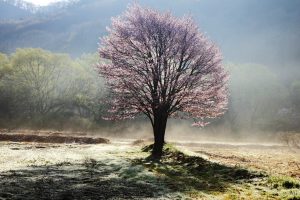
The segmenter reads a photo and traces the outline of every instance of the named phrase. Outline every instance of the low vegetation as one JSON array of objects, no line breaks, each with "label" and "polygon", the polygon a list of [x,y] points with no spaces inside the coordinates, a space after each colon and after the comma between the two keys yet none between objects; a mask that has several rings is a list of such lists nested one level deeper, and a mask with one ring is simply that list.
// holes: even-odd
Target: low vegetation
[{"label": "low vegetation", "polygon": [[[151,161],[151,157],[136,159],[134,162],[142,165],[150,171],[154,172],[159,176],[165,178],[167,185],[175,191],[179,191],[194,199],[208,198],[233,199],[300,199],[299,180],[291,177],[273,176],[262,171],[255,171],[237,166],[234,167],[209,161],[197,156],[186,154],[169,144],[164,146],[164,155],[160,161]],[[147,154],[152,150],[152,145],[148,145],[142,149]]]},{"label": "low vegetation", "polygon": [[150,156],[152,145],[144,146],[141,151],[141,143],[149,143],[140,139],[135,147],[132,142],[123,143],[97,144],[63,144],[0,142],[0,198],[9,199],[97,199],[101,198],[108,199],[196,199],[226,199],[230,200],[239,199],[281,199],[300,199],[300,180],[286,175],[272,174],[263,170],[254,170],[245,166],[224,164],[224,162],[214,162],[189,151],[184,151],[170,144],[165,144],[163,157],[159,160],[152,160]]},{"label": "low vegetation", "polygon": [[156,174],[147,170],[144,166],[132,164],[133,158],[128,155],[135,156],[139,155],[138,149],[129,147],[130,145],[109,144],[89,145],[84,144],[80,145],[76,144],[39,144],[37,147],[35,143],[8,143],[0,142],[0,199],[64,199],[169,199],[180,199],[184,196],[177,192],[169,189],[164,180],[156,176]]}]

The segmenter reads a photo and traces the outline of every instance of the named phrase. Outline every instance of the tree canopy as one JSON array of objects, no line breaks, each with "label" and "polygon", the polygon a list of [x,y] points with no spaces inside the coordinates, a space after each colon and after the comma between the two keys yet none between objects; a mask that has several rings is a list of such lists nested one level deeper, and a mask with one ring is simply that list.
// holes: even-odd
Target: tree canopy
[{"label": "tree canopy", "polygon": [[199,29],[195,22],[190,17],[176,18],[167,12],[163,13],[134,4],[122,15],[113,19],[108,36],[103,38],[100,47],[100,57],[110,61],[99,65],[99,70],[105,79],[111,95],[111,115],[106,119],[129,119],[144,113],[150,120],[153,127],[155,138],[162,137],[159,142],[164,142],[164,133],[168,117],[195,118],[194,126],[202,126],[206,124],[203,119],[217,117],[224,113],[227,103],[227,82],[228,76],[222,64],[221,54],[217,46],[206,37]]}]

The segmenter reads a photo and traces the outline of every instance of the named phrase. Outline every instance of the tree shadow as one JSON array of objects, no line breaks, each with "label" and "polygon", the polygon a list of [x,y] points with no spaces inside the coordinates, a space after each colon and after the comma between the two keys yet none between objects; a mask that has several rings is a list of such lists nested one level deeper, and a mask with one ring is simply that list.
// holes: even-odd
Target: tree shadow
[{"label": "tree shadow", "polygon": [[262,174],[253,172],[237,167],[231,167],[208,161],[200,157],[194,156],[189,156],[167,145],[163,157],[158,161],[153,161],[145,158],[132,160],[109,158],[98,160],[89,159],[82,163],[75,163],[65,162],[55,165],[35,166],[31,166],[24,169],[2,172],[0,172],[0,199],[20,199],[24,200],[35,199],[56,199],[60,200],[65,199],[146,199],[152,198],[180,199],[178,192],[184,193],[190,191],[197,190],[205,193],[224,192],[233,184],[237,184],[240,182],[251,182],[255,178],[265,176]]},{"label": "tree shadow", "polygon": [[[165,145],[163,155],[160,160],[152,160],[150,156],[144,159],[137,159],[133,162],[143,165],[151,171],[154,171],[166,177],[167,185],[172,189],[176,191],[185,192],[195,190],[207,193],[224,192],[233,185],[236,184],[248,182],[249,183],[261,180],[261,179],[267,175],[261,172],[250,171],[238,166],[228,166],[206,160],[200,157],[187,155],[181,152],[172,146],[168,144]],[[146,152],[151,152],[151,145],[142,149]]]},{"label": "tree shadow", "polygon": [[25,169],[5,172],[0,173],[0,199],[71,199],[132,199],[157,198],[161,189],[157,185],[151,175],[141,175],[145,168],[141,166],[137,167],[130,165],[130,164],[124,167],[114,163],[99,162],[91,159],[83,163],[76,164],[67,162],[56,165],[38,166],[29,167]]}]

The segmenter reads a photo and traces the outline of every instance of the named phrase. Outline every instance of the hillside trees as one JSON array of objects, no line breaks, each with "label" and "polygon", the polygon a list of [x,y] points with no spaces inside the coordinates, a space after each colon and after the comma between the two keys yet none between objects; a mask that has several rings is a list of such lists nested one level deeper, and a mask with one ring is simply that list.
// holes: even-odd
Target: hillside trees
[{"label": "hillside trees", "polygon": [[278,128],[278,124],[275,122],[279,120],[278,112],[283,108],[287,106],[287,101],[289,93],[285,86],[281,84],[277,76],[267,67],[262,65],[247,63],[249,64],[228,64],[227,68],[231,76],[229,83],[229,88],[231,96],[230,103],[227,117],[234,116],[232,123],[238,131],[251,130],[274,129]]},{"label": "hillside trees", "polygon": [[16,52],[9,56],[2,54],[0,56],[0,88],[1,92],[0,97],[1,118],[10,118],[15,119],[19,118],[22,121],[30,121],[30,123],[35,123],[44,127],[49,120],[69,118],[76,115],[80,118],[88,118],[92,120],[96,119],[99,115],[98,111],[100,104],[99,100],[102,92],[99,76],[95,72],[93,67],[97,62],[97,57],[94,55],[87,55],[83,58],[72,60],[68,55],[62,54],[56,54],[40,49],[26,48],[28,49],[17,49]]},{"label": "hillside trees", "polygon": [[8,115],[10,114],[9,103],[11,101],[9,93],[10,93],[9,90],[4,82],[5,79],[7,75],[8,75],[12,72],[10,62],[8,57],[7,56],[7,55],[0,53],[0,112],[0,117],[1,119],[4,115]]},{"label": "hillside trees", "polygon": [[2,79],[2,77],[5,77],[3,76],[11,71],[9,59],[8,59],[7,55],[0,53],[0,79]]},{"label": "hillside trees", "polygon": [[153,157],[161,157],[167,121],[169,117],[190,118],[195,120],[194,126],[202,126],[206,124],[204,118],[214,118],[223,114],[227,104],[227,75],[221,63],[221,56],[218,48],[201,33],[192,18],[175,18],[169,13],[162,13],[133,4],[124,15],[114,18],[108,36],[103,39],[100,48],[100,57],[111,61],[99,65],[99,71],[106,80],[111,96],[111,116],[107,119],[129,119],[141,114],[147,115],[152,124],[154,136],[154,147],[152,153]]},{"label": "hillside trees", "polygon": [[59,84],[63,68],[70,64],[67,57],[63,55],[55,55],[49,52],[39,49],[17,49],[16,53],[13,54],[11,60],[13,68],[13,76],[10,76],[10,81],[13,86],[16,95],[19,95],[14,99],[23,99],[23,105],[19,105],[26,109],[24,109],[25,114],[33,118],[36,115],[42,115],[46,114],[50,112],[59,106],[57,101],[63,94],[64,91],[60,92],[58,90],[60,86]]},{"label": "hillside trees", "polygon": [[75,95],[75,103],[78,108],[78,113],[79,111],[80,116],[92,116],[96,120],[100,120],[102,115],[103,109],[104,104],[100,101],[106,91],[103,80],[99,77],[98,73],[95,72],[96,64],[100,62],[97,54],[83,54],[81,57],[75,60],[76,64],[80,67],[81,72],[79,75],[77,72],[77,78],[75,79],[73,84],[78,88],[80,88],[80,92]]},{"label": "hillside trees", "polygon": [[295,80],[290,84],[289,89],[289,95],[287,99],[288,105],[283,109],[281,109],[280,116],[281,117],[280,121],[279,121],[282,128],[282,130],[289,131],[295,131],[295,130],[299,132],[300,128],[300,104],[299,106],[300,98],[300,82],[299,80]]}]

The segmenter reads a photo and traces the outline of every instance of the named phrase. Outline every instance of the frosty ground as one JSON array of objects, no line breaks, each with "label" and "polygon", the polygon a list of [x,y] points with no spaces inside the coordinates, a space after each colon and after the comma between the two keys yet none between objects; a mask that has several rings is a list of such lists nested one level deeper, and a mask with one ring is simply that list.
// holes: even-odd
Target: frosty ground
[{"label": "frosty ground", "polygon": [[176,198],[177,194],[171,193],[160,181],[153,173],[144,170],[143,166],[133,166],[125,154],[130,154],[130,151],[135,151],[135,148],[122,144],[76,145],[77,144],[63,145],[32,144],[18,143],[2,143],[0,153],[0,198],[5,199],[109,199],[128,198],[132,199],[151,198],[168,198],[172,199]]},{"label": "frosty ground", "polygon": [[[295,199],[299,198],[300,190],[297,166],[300,162],[298,154],[285,148],[276,151],[272,148],[253,148],[249,146],[210,144],[197,145],[193,144],[177,144],[177,147],[190,156],[182,158],[185,154],[177,153],[171,154],[160,163],[154,163],[144,160],[150,153],[141,151],[141,146],[133,146],[131,140],[112,140],[112,144],[60,144],[0,142],[0,199]],[[276,170],[267,171],[273,165]],[[279,160],[284,167],[280,167]]]}]

